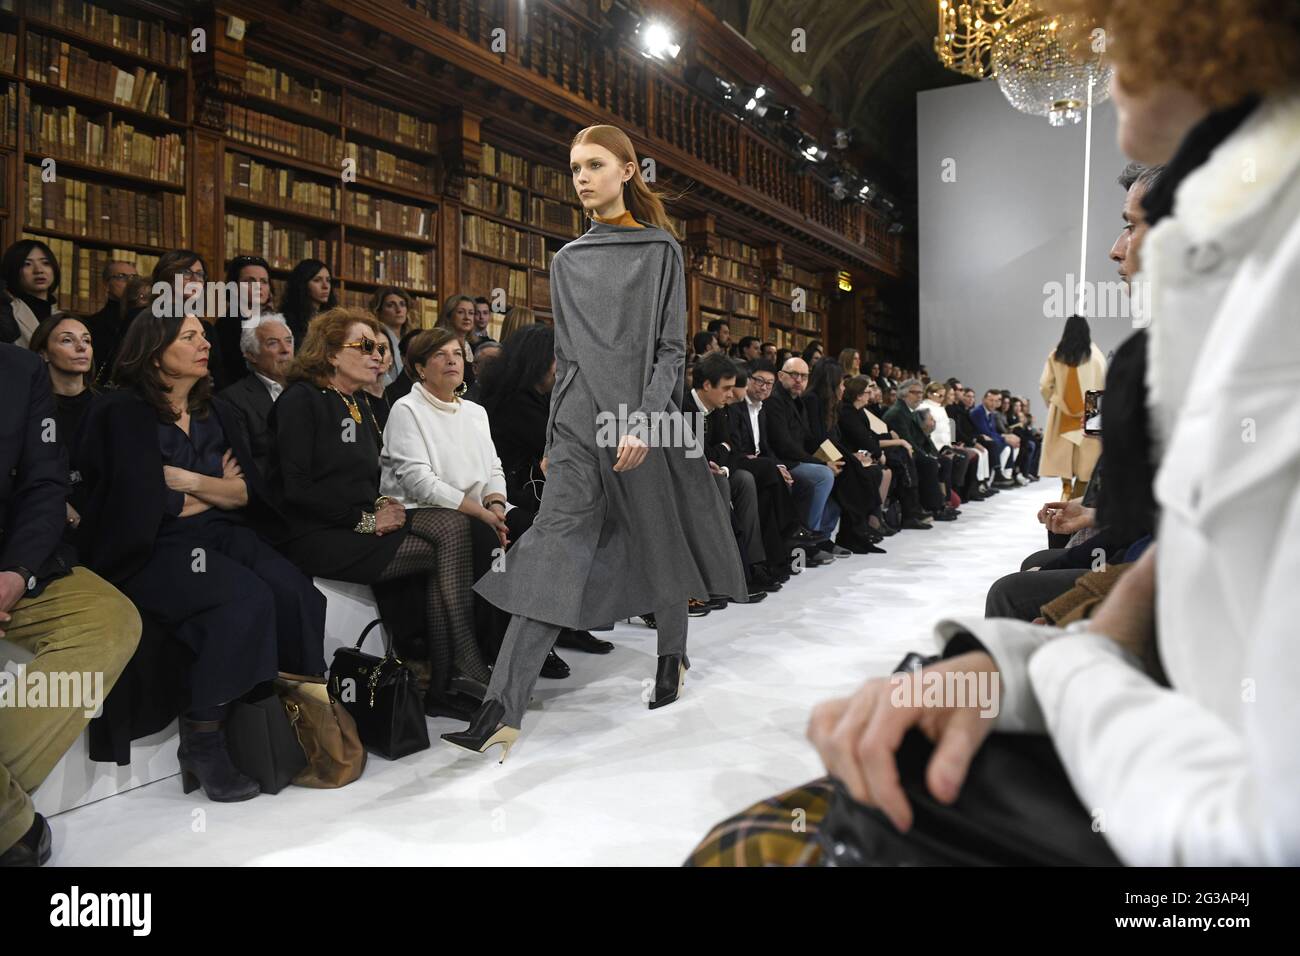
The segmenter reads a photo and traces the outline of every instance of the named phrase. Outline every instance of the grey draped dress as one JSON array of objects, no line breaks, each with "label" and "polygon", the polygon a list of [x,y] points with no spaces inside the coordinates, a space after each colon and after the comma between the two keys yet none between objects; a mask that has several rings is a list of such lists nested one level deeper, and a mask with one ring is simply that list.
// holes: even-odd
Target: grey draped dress
[{"label": "grey draped dress", "polygon": [[536,520],[498,564],[475,583],[475,591],[502,610],[567,628],[584,629],[716,594],[747,601],[747,585],[728,510],[703,456],[679,443],[652,444],[643,463],[633,471],[615,473],[616,441],[598,440],[601,411],[617,416],[622,405],[630,419],[657,412],[680,412],[685,390],[685,274],[680,244],[663,229],[593,222],[587,232],[561,249],[551,264],[550,279],[555,331],[556,374],[547,429],[548,480]]}]

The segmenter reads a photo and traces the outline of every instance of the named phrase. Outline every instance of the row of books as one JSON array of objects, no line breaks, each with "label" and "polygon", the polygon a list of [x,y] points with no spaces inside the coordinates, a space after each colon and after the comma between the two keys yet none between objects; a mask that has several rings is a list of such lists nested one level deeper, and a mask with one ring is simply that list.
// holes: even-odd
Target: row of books
[{"label": "row of books", "polygon": [[273,268],[289,270],[303,259],[314,258],[326,262],[333,262],[334,242],[301,229],[281,225],[262,220],[256,220],[227,213],[225,220],[225,253],[229,257],[242,254],[263,256]]},{"label": "row of books", "polygon": [[772,294],[786,300],[792,300],[796,291],[802,289],[804,294],[804,301],[806,309],[821,310],[825,309],[825,294],[815,285],[803,285],[790,279],[774,278],[772,282]]},{"label": "row of books", "polygon": [[[412,306],[408,313],[408,322],[411,328],[431,329],[436,325],[438,318],[438,300],[433,297],[415,294],[412,298]],[[349,289],[345,288],[339,294],[340,305],[357,308],[371,309],[373,293],[367,290]]]},{"label": "row of books", "polygon": [[266,164],[253,157],[234,151],[226,151],[224,157],[226,191],[227,195],[281,207],[290,210],[335,219],[339,208],[340,187],[334,185],[326,185],[293,169]]},{"label": "row of books", "polygon": [[413,148],[434,152],[437,147],[437,129],[435,124],[427,120],[376,104],[348,97],[345,107],[345,122],[351,127],[382,139],[390,140]]},{"label": "row of books", "polygon": [[[722,256],[758,267],[762,264],[758,248],[736,239],[720,236],[718,250]],[[681,219],[683,231],[685,221]]]},{"label": "row of books", "polygon": [[769,323],[778,323],[784,326],[815,332],[821,332],[821,313],[812,311],[794,312],[791,307],[780,303],[773,303],[768,313]]},{"label": "row of books", "polygon": [[411,205],[348,189],[345,195],[345,220],[348,224],[362,226],[415,239],[430,241],[435,229],[436,213],[433,209]]},{"label": "row of books", "polygon": [[820,335],[808,335],[803,333],[789,331],[778,328],[770,328],[768,334],[768,340],[774,343],[778,349],[784,348],[797,352],[801,352],[813,341],[821,341]]},{"label": "row of books", "polygon": [[29,18],[45,21],[113,46],[125,52],[184,67],[188,58],[188,39],[184,34],[168,32],[157,20],[145,20],[113,13],[103,7],[80,0],[27,0],[26,9]]},{"label": "row of books", "polygon": [[181,194],[165,192],[145,193],[82,181],[64,174],[56,175],[52,181],[44,181],[43,167],[28,163],[26,170],[27,223],[29,228],[53,230],[117,243],[138,244],[162,248],[184,247],[186,243],[185,197]]},{"label": "row of books", "polygon": [[[473,290],[473,295],[484,295],[492,301],[494,289],[505,289],[507,304],[528,306],[529,280],[527,271],[480,259],[466,258],[462,262],[462,288]],[[549,296],[547,302],[544,307],[549,307]]]},{"label": "row of books", "polygon": [[27,38],[26,78],[127,106],[136,110],[164,117],[169,116],[169,82],[155,71],[139,67],[131,71],[122,70],[111,62],[93,57],[86,51],[69,43],[28,30]]},{"label": "row of books", "polygon": [[754,317],[758,316],[760,297],[756,294],[743,292],[702,280],[699,284],[699,294],[701,306],[728,313],[739,313]]},{"label": "row of books", "polygon": [[521,221],[524,213],[524,192],[507,184],[481,176],[466,177],[464,189],[464,200],[466,204],[497,215]]},{"label": "row of books", "polygon": [[0,69],[11,74],[16,73],[17,38],[16,34],[0,33]]},{"label": "row of books", "polygon": [[565,171],[534,163],[531,170],[531,187],[533,191],[554,199],[564,201],[572,204],[578,202],[571,175]]},{"label": "row of books", "polygon": [[534,196],[531,201],[530,223],[534,226],[575,238],[583,231],[584,216],[580,208],[550,199]]},{"label": "row of books", "polygon": [[16,84],[11,82],[7,83],[0,81],[0,142],[11,146],[16,145],[19,108],[18,101],[18,88]]},{"label": "row of books", "polygon": [[782,263],[778,270],[778,277],[800,284],[805,288],[814,289],[820,287],[820,280],[818,274],[787,263]]},{"label": "row of books", "polygon": [[414,190],[432,192],[436,188],[433,168],[428,165],[401,158],[384,150],[348,141],[346,145],[346,156],[354,160],[358,175]]},{"label": "row of books", "polygon": [[248,59],[246,63],[244,86],[246,92],[287,105],[304,112],[337,122],[339,114],[340,97],[337,93],[324,89],[317,83],[304,80],[286,71]]},{"label": "row of books", "polygon": [[398,249],[385,249],[349,242],[345,249],[341,266],[342,276],[371,282],[392,284],[405,288],[427,292],[433,291],[436,286],[436,269],[432,253]]},{"label": "row of books", "polygon": [[267,150],[342,169],[340,163],[343,153],[343,143],[339,137],[311,127],[301,125],[240,106],[227,105],[227,135],[232,138]]},{"label": "row of books", "polygon": [[159,256],[116,248],[108,249],[83,245],[67,239],[51,237],[24,232],[23,239],[40,239],[49,246],[60,268],[61,276],[59,306],[62,311],[84,316],[98,311],[106,303],[102,277],[104,268],[109,261],[124,261],[134,263],[139,274],[151,275]]},{"label": "row of books", "polygon": [[704,257],[701,267],[701,272],[707,276],[744,285],[755,286],[757,278],[751,265],[737,260],[716,255],[709,255]]},{"label": "row of books", "polygon": [[156,135],[137,130],[127,122],[97,122],[73,105],[58,108],[31,102],[26,119],[26,132],[31,150],[55,157],[81,162],[115,171],[177,184],[184,183],[184,140],[179,133]]},{"label": "row of books", "polygon": [[[732,342],[747,336],[761,338],[760,323],[755,319],[749,319],[738,317],[728,317],[728,323]],[[701,320],[701,329],[706,328],[711,316],[703,316]]]},{"label": "row of books", "polygon": [[501,151],[490,144],[483,142],[480,160],[480,172],[486,175],[495,176],[509,181],[526,189],[529,185],[528,162],[521,157]]},{"label": "row of books", "polygon": [[465,251],[482,253],[527,264],[537,268],[548,268],[550,259],[545,255],[545,245],[541,236],[505,225],[467,212],[462,218],[462,243]]}]

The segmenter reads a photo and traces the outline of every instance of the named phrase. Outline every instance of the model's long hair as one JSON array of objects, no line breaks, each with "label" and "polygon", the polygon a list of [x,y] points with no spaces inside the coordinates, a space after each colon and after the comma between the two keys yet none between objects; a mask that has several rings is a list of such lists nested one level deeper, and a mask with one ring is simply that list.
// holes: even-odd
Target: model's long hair
[{"label": "model's long hair", "polygon": [[632,161],[637,170],[623,185],[623,201],[627,209],[636,220],[663,229],[679,241],[682,239],[669,218],[662,199],[642,178],[640,164],[633,145],[626,133],[619,128],[611,125],[597,125],[584,128],[576,134],[570,144],[570,151],[577,145],[589,143],[605,148],[614,155],[620,166]]},{"label": "model's long hair", "polygon": [[1075,367],[1083,363],[1091,353],[1091,344],[1090,328],[1083,316],[1073,315],[1067,319],[1062,336],[1054,352],[1054,357],[1065,365]]}]

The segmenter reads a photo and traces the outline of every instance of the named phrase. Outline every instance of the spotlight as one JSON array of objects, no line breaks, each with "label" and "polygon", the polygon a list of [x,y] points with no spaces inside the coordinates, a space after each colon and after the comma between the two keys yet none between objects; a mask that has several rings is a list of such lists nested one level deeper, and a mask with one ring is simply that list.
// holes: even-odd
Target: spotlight
[{"label": "spotlight", "polygon": [[834,130],[834,148],[841,150],[847,149],[851,142],[852,138],[852,130],[843,128],[838,128]]},{"label": "spotlight", "polygon": [[680,45],[674,42],[673,37],[667,26],[658,21],[645,21],[637,25],[637,33],[642,49],[643,55],[660,60],[671,60],[677,57],[681,49]]},{"label": "spotlight", "polygon": [[805,137],[800,144],[801,151],[805,157],[814,162],[820,162],[825,160],[829,153],[810,139]]},{"label": "spotlight", "polygon": [[784,106],[771,102],[765,104],[760,102],[751,108],[755,116],[775,122],[785,121],[794,117],[793,108]]},{"label": "spotlight", "polygon": [[873,190],[870,183],[864,181],[859,189],[857,194],[859,199],[865,201],[871,196]]}]

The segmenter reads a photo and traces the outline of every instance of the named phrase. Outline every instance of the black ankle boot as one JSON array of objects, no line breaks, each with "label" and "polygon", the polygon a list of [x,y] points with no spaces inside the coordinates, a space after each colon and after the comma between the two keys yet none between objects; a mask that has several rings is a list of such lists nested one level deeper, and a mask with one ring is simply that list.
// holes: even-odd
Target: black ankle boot
[{"label": "black ankle boot", "polygon": [[441,734],[441,739],[460,747],[476,752],[482,753],[498,743],[504,747],[500,762],[503,763],[519,734],[519,729],[507,726],[504,722],[504,706],[499,700],[489,699],[480,708],[465,731]]},{"label": "black ankle boot", "polygon": [[238,802],[253,798],[261,792],[259,784],[239,771],[231,762],[220,721],[193,721],[183,716],[180,719],[180,742],[178,754],[184,792],[188,794],[201,786],[209,800],[216,802]]},{"label": "black ankle boot", "polygon": [[684,676],[688,666],[685,655],[665,655],[658,658],[654,697],[649,704],[649,709],[655,709],[674,702],[678,697],[684,682]]}]

